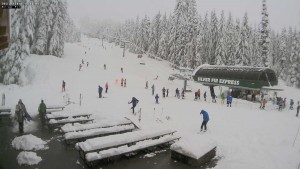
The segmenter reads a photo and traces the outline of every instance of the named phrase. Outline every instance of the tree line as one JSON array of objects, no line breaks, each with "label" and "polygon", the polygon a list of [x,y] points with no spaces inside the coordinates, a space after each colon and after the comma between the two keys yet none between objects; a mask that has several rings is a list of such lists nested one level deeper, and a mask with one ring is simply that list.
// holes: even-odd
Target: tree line
[{"label": "tree line", "polygon": [[[24,68],[24,61],[30,54],[45,55],[53,55],[58,57],[62,57],[64,53],[64,42],[75,42],[80,41],[80,33],[76,28],[73,22],[70,18],[67,11],[67,3],[63,0],[24,0],[23,6],[19,9],[10,10],[11,19],[10,22],[11,40],[9,49],[0,51],[0,82],[7,84],[23,84],[20,80],[20,74]],[[12,4],[18,2],[17,0],[12,0]]]},{"label": "tree line", "polygon": [[284,80],[290,86],[300,88],[300,32],[294,28],[283,29],[280,33],[270,30],[266,1],[262,0],[262,8],[261,12],[262,16],[261,22],[257,25],[253,26],[249,25],[247,12],[242,19],[235,18],[229,13],[226,17],[224,11],[218,16],[215,11],[207,12],[203,17],[197,12],[195,0],[178,0],[173,13],[169,15],[158,12],[152,19],[146,15],[142,18],[138,16],[134,19],[127,19],[125,23],[115,24],[93,24],[99,28],[93,34],[99,36],[99,32],[105,35],[109,35],[116,38],[110,40],[118,42],[124,40],[131,42],[127,45],[132,53],[147,53],[150,55],[155,56],[168,61],[177,66],[195,68],[201,64],[222,65],[253,66],[256,67],[269,67],[276,71],[277,76]]}]

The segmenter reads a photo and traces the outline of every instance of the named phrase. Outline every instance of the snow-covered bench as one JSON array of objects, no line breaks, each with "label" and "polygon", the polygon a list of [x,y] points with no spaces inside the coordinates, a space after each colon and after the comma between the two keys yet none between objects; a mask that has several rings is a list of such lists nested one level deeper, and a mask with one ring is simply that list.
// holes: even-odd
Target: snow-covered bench
[{"label": "snow-covered bench", "polygon": [[49,120],[48,125],[49,128],[51,129],[59,127],[68,123],[72,124],[73,125],[75,123],[84,123],[93,122],[94,119],[86,118],[88,117],[82,117],[76,118],[68,117],[70,118],[58,120],[54,119]]},{"label": "snow-covered bench", "polygon": [[96,152],[87,153],[85,156],[85,161],[89,167],[91,167],[95,165],[100,161],[104,160],[108,160],[112,158],[114,158],[130,153],[134,153],[154,147],[161,146],[159,145],[169,144],[170,142],[174,142],[175,140],[179,140],[180,138],[179,136],[169,135],[164,135],[156,139],[151,139],[140,141],[135,144],[131,146],[125,145],[114,148],[107,149],[102,151]]},{"label": "snow-covered bench", "polygon": [[118,134],[132,131],[137,128],[132,124],[128,124],[130,125],[112,126],[114,127],[102,128],[98,128],[87,130],[80,131],[74,132],[69,132],[64,134],[64,138],[67,144],[74,143],[72,142],[84,141],[88,139],[96,137],[100,137],[108,135]]},{"label": "snow-covered bench", "polygon": [[11,110],[12,109],[8,108],[2,107],[4,108],[0,108],[0,116],[10,116],[11,114]]},{"label": "snow-covered bench", "polygon": [[81,158],[85,159],[87,153],[96,152],[118,147],[125,146],[129,146],[127,147],[134,145],[138,142],[147,140],[152,139],[157,139],[166,135],[173,135],[176,131],[166,129],[168,130],[152,131],[142,131],[144,130],[137,131],[121,134],[109,136],[95,138],[86,140],[87,141],[76,143],[76,147],[79,151]]},{"label": "snow-covered bench", "polygon": [[45,119],[48,120],[55,119],[57,120],[62,119],[66,119],[70,117],[74,118],[81,117],[85,117],[89,118],[92,114],[82,113],[69,114],[61,113],[63,114],[57,113],[53,113],[51,114],[46,114]]},{"label": "snow-covered bench", "polygon": [[45,108],[49,110],[54,109],[59,109],[63,110],[65,107],[66,106],[58,105],[50,105],[52,106],[48,106]]},{"label": "snow-covered bench", "polygon": [[120,119],[122,120],[107,121],[103,121],[95,123],[85,124],[78,124],[70,125],[72,124],[67,124],[63,126],[62,126],[60,131],[64,133],[77,131],[81,131],[86,130],[98,128],[106,128],[115,126],[128,125],[133,123],[130,120],[126,119]]}]

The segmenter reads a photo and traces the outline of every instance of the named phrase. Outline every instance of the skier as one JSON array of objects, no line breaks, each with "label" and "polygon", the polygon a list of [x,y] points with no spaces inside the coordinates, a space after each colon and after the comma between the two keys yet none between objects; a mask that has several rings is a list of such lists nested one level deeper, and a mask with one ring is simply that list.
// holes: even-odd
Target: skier
[{"label": "skier", "polygon": [[202,114],[203,116],[203,121],[201,125],[201,130],[200,130],[201,132],[204,126],[204,133],[207,129],[207,124],[209,120],[209,116],[207,112],[203,110],[201,110],[200,115]]},{"label": "skier", "polygon": [[65,88],[66,84],[64,80],[63,79],[62,86],[62,92],[65,92]]},{"label": "skier", "polygon": [[255,102],[255,97],[256,99],[255,94],[256,93],[253,93],[251,97],[251,101]]},{"label": "skier", "polygon": [[221,104],[224,104],[225,100],[225,96],[224,93],[221,93]]},{"label": "skier", "polygon": [[107,93],[108,89],[108,82],[106,82],[105,87],[105,93]]},{"label": "skier", "polygon": [[180,97],[180,93],[179,95],[180,92],[178,88],[176,88],[175,93],[175,98],[176,96],[179,100]]},{"label": "skier", "polygon": [[152,88],[152,95],[154,95],[155,88],[154,85],[154,83],[151,88]]},{"label": "skier", "polygon": [[215,103],[216,103],[216,96],[213,92],[211,96],[212,98],[212,102]]},{"label": "skier", "polygon": [[126,87],[126,78],[124,81],[124,87]]},{"label": "skier", "polygon": [[196,90],[195,95],[194,101],[195,100],[197,100],[198,96],[198,92]]},{"label": "skier", "polygon": [[164,86],[162,90],[163,96],[163,98],[165,98],[165,94],[166,90]]},{"label": "skier", "polygon": [[299,112],[300,108],[300,104],[298,100],[297,112],[296,116],[298,117]]},{"label": "skier", "polygon": [[292,98],[290,101],[290,110],[294,110],[293,109],[294,102]]},{"label": "skier", "polygon": [[185,93],[183,88],[181,94],[182,99],[184,99],[184,95]]},{"label": "skier", "polygon": [[99,84],[98,88],[99,98],[102,98],[102,93],[103,89]]},{"label": "skier", "polygon": [[229,94],[228,93],[227,100],[227,107],[230,106],[231,107],[233,97],[232,99],[232,96]]},{"label": "skier", "polygon": [[277,109],[280,111],[282,111],[284,103],[283,99],[280,97],[278,103],[279,108]]},{"label": "skier", "polygon": [[283,103],[283,109],[285,109],[286,105],[286,98],[284,98]]},{"label": "skier", "polygon": [[261,107],[259,108],[264,109],[267,102],[265,98],[261,100]]},{"label": "skier", "polygon": [[89,63],[88,61],[87,64],[87,68],[89,64]]},{"label": "skier", "polygon": [[124,79],[122,77],[121,82],[121,87],[123,87]]},{"label": "skier", "polygon": [[198,89],[197,94],[199,100],[201,100],[200,98],[201,92],[200,94],[200,89]]},{"label": "skier", "polygon": [[156,103],[156,104],[160,104],[159,103],[158,101],[159,97],[157,93],[155,97]]},{"label": "skier", "polygon": [[155,79],[154,77],[154,80],[158,80],[158,74]]},{"label": "skier", "polygon": [[123,73],[123,68],[121,66],[121,73]]},{"label": "skier", "polygon": [[146,81],[146,84],[145,89],[148,89],[148,81]]},{"label": "skier", "polygon": [[29,122],[31,119],[31,118],[28,113],[24,104],[23,105],[21,98],[18,102],[17,106],[16,104],[15,113],[15,117],[19,124],[19,131],[20,133],[24,133],[24,122],[26,118]]},{"label": "skier", "polygon": [[42,122],[44,122],[44,118],[46,111],[46,106],[43,100],[41,100],[41,102],[38,108],[39,115],[42,120]]},{"label": "skier", "polygon": [[169,89],[167,89],[166,92],[166,97],[168,97],[169,91]]},{"label": "skier", "polygon": [[83,64],[79,64],[79,71],[81,71],[82,65]]},{"label": "skier", "polygon": [[106,70],[106,64],[104,64],[104,70]]},{"label": "skier", "polygon": [[204,93],[204,101],[206,101],[206,90]]},{"label": "skier", "polygon": [[84,65],[84,60],[82,58],[82,65]]},{"label": "skier", "polygon": [[135,113],[134,110],[134,109],[138,103],[140,101],[134,97],[133,96],[131,102],[127,103],[129,104],[132,103],[132,105],[131,109],[133,110],[133,115]]}]

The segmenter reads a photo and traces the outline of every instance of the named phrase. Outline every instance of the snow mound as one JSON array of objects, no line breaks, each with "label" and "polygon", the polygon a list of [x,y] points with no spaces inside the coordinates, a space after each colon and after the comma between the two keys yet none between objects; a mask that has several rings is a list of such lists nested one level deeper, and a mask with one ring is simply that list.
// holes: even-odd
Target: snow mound
[{"label": "snow mound", "polygon": [[17,160],[19,165],[35,165],[39,163],[41,160],[42,162],[42,158],[38,156],[37,156],[35,152],[31,152],[23,151],[22,152],[21,151],[17,157]]},{"label": "snow mound", "polygon": [[39,138],[31,134],[27,134],[29,135],[25,135],[18,137],[17,137],[12,141],[12,145],[15,149],[20,150],[43,150],[48,149],[47,142],[46,142]]}]

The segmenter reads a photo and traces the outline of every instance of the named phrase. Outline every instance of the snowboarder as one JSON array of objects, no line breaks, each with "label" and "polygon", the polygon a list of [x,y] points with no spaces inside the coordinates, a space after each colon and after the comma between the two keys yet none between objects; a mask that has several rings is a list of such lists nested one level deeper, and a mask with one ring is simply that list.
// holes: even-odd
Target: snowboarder
[{"label": "snowboarder", "polygon": [[155,88],[154,83],[151,88],[152,88],[152,95],[154,95]]},{"label": "snowboarder", "polygon": [[160,104],[159,103],[158,101],[159,97],[157,93],[155,97],[156,103],[156,104]]},{"label": "snowboarder", "polygon": [[63,79],[62,86],[62,92],[65,92],[65,88],[66,84],[64,80]]},{"label": "snowboarder", "polygon": [[162,90],[163,98],[165,98],[165,94],[166,90],[164,86]]},{"label": "snowboarder", "polygon": [[228,93],[227,100],[227,107],[230,106],[231,107],[233,97],[232,99],[232,96],[229,94]]},{"label": "snowboarder", "polygon": [[298,116],[300,109],[300,104],[298,100],[297,112],[296,116],[298,117]]},{"label": "snowboarder", "polygon": [[179,100],[180,97],[180,93],[179,95],[180,92],[178,88],[176,88],[175,93],[175,98],[176,96]]},{"label": "snowboarder", "polygon": [[148,89],[148,81],[146,81],[146,84],[145,89]]},{"label": "snowboarder", "polygon": [[108,89],[108,82],[106,82],[105,87],[105,93],[107,93]]},{"label": "snowboarder", "polygon": [[106,70],[106,64],[104,64],[104,70]]},{"label": "snowboarder", "polygon": [[123,68],[121,66],[121,73],[123,73]]},{"label": "snowboarder", "polygon": [[225,96],[224,93],[221,93],[221,104],[224,104],[225,100]]},{"label": "snowboarder", "polygon": [[121,87],[123,87],[124,79],[122,77],[121,82]]},{"label": "snowboarder", "polygon": [[46,106],[43,100],[41,100],[41,102],[38,108],[39,115],[42,120],[43,121],[44,121],[44,117],[46,112]]},{"label": "snowboarder", "polygon": [[166,92],[166,97],[168,97],[169,91],[169,89],[167,89]]},{"label": "snowboarder", "polygon": [[125,78],[124,83],[124,87],[126,87],[126,82],[127,80]]},{"label": "snowboarder", "polygon": [[28,113],[24,104],[23,105],[21,98],[18,102],[17,106],[16,104],[15,113],[15,117],[19,124],[19,131],[20,133],[24,133],[24,122],[27,118],[28,122],[29,120],[30,122],[31,118]]},{"label": "snowboarder", "polygon": [[293,109],[294,102],[292,98],[290,101],[290,110],[294,110]]},{"label": "snowboarder", "polygon": [[79,64],[79,71],[81,71],[82,65],[83,64]]},{"label": "snowboarder", "polygon": [[89,64],[89,63],[88,61],[87,64],[87,68]]},{"label": "snowboarder", "polygon": [[207,112],[203,110],[201,110],[200,115],[202,114],[203,116],[203,121],[201,125],[201,130],[199,131],[202,131],[204,126],[204,132],[207,130],[207,124],[209,120],[209,116]]},{"label": "snowboarder", "polygon": [[129,104],[132,103],[132,105],[131,109],[133,110],[133,115],[135,113],[134,110],[134,109],[138,103],[140,101],[134,97],[133,96],[131,102],[127,103]]},{"label": "snowboarder", "polygon": [[184,95],[185,93],[183,88],[181,94],[182,99],[184,99]]},{"label": "snowboarder", "polygon": [[102,98],[102,93],[103,89],[99,84],[98,88],[99,98]]},{"label": "snowboarder", "polygon": [[204,101],[206,101],[206,90],[204,93]]}]

